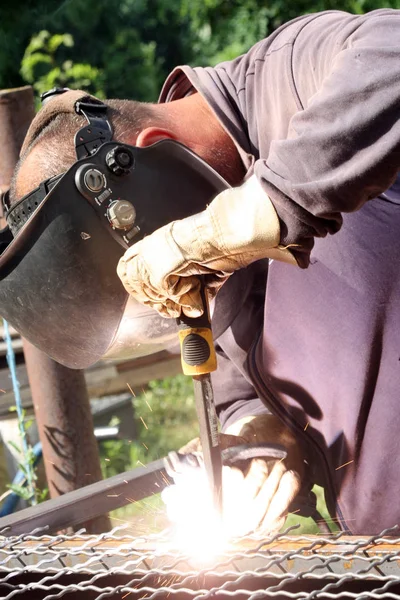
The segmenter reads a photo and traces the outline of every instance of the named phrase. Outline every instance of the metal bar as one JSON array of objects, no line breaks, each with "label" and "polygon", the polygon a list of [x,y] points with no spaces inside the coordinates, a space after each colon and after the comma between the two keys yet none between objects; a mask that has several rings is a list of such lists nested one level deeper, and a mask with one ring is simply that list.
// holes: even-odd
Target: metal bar
[{"label": "metal bar", "polygon": [[0,519],[0,530],[4,535],[13,536],[28,533],[38,528],[45,528],[47,533],[52,533],[60,530],[92,521],[97,517],[108,512],[158,493],[173,482],[165,471],[163,458],[149,464],[135,469],[89,485]]},{"label": "metal bar", "polygon": [[[97,445],[93,431],[93,424],[83,371],[74,371],[60,365],[24,340],[24,352],[40,439],[42,444],[47,479],[51,496],[54,497],[102,479]],[[0,155],[0,183],[1,191],[5,191],[9,186],[22,143],[28,127],[34,115],[33,91],[30,86],[17,89],[0,91],[0,144],[4,150]],[[110,521],[105,515],[86,524],[88,531],[95,532],[104,531],[110,528]]]}]

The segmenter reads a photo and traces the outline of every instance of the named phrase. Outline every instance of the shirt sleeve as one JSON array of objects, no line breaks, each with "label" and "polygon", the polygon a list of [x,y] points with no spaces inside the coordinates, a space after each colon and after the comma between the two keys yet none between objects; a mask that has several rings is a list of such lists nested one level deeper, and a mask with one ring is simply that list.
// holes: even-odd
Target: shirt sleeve
[{"label": "shirt sleeve", "polygon": [[[272,141],[268,158],[255,162],[255,172],[274,205],[281,223],[281,245],[290,246],[300,266],[304,267],[308,265],[314,237],[322,237],[337,232],[342,224],[341,213],[354,211],[390,187],[396,178],[400,164],[400,121],[399,116],[400,94],[400,11],[390,11],[390,15],[380,15],[363,20],[342,45],[340,50],[322,60],[312,60],[313,31],[306,29],[323,25],[323,19],[317,19],[305,27],[293,46],[291,62],[294,82],[303,109],[296,112],[290,120],[287,139]],[[316,92],[311,95],[305,83],[312,77],[316,83]]]}]

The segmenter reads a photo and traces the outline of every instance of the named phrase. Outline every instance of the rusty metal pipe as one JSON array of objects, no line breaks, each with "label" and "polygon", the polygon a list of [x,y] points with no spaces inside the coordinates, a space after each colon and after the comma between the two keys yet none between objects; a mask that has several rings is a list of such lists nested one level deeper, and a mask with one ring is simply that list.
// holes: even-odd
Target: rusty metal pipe
[{"label": "rusty metal pipe", "polygon": [[[46,474],[51,497],[55,497],[102,479],[98,450],[93,430],[93,424],[83,372],[69,369],[55,362],[24,339],[24,352],[40,439],[42,443]],[[34,114],[33,89],[28,86],[11,90],[0,90],[0,144],[3,149],[0,155],[0,192],[8,189],[23,140]],[[88,532],[97,533],[108,530],[111,526],[108,517],[102,516],[84,524]]]},{"label": "rusty metal pipe", "polygon": [[[39,434],[41,440],[47,480],[51,499],[102,479],[97,443],[94,434],[94,428],[83,371],[68,369],[51,359],[24,339],[24,353]],[[109,517],[101,516],[83,524],[89,533],[99,533],[110,529]]]},{"label": "rusty metal pipe", "polygon": [[[8,190],[13,173],[26,132],[34,115],[34,103],[33,90],[31,86],[24,87],[10,90],[0,90],[0,146],[2,150],[0,157],[0,193],[4,192]],[[5,222],[2,212],[2,206],[0,206],[0,226],[4,228]]]}]

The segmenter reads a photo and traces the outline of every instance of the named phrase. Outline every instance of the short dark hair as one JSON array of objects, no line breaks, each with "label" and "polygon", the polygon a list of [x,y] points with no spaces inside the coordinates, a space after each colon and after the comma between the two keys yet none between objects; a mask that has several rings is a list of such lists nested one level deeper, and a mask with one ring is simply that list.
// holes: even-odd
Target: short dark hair
[{"label": "short dark hair", "polygon": [[[74,144],[74,138],[77,131],[86,124],[86,120],[83,116],[73,113],[59,113],[38,134],[32,141],[16,165],[10,186],[9,201],[11,205],[18,201],[19,197],[17,186],[18,175],[27,157],[36,146],[41,143],[40,163],[43,168],[43,175],[42,180],[55,176],[64,172],[76,161],[76,156]],[[115,100],[103,101],[110,108],[107,112],[113,127],[115,140],[124,141],[136,137],[141,130],[155,122],[155,117],[151,104],[127,100]]]}]

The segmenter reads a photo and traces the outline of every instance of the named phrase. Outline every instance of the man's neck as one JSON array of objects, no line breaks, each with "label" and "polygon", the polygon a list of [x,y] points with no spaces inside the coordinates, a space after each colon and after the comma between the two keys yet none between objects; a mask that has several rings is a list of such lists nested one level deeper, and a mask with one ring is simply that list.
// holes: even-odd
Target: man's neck
[{"label": "man's neck", "polygon": [[190,96],[165,104],[157,105],[157,109],[164,114],[178,140],[187,146],[201,157],[232,185],[239,185],[244,178],[245,172],[244,166],[234,143],[204,99],[198,92]]}]

